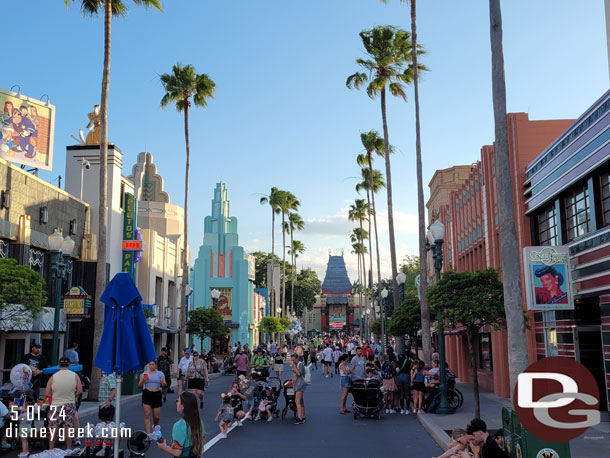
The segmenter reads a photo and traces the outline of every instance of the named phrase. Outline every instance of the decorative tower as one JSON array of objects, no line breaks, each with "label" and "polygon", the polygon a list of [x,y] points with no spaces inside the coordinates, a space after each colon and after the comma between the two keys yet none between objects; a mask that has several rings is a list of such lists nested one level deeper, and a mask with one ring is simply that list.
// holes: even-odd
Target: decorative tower
[{"label": "decorative tower", "polygon": [[329,259],[325,277],[322,287],[322,293],[320,298],[321,312],[321,325],[323,331],[348,331],[353,332],[354,312],[354,308],[352,290],[352,286],[347,273],[343,256],[332,256],[329,251]]},{"label": "decorative tower", "polygon": [[[230,216],[230,203],[228,199],[228,192],[224,183],[217,183],[212,202],[211,215],[204,218],[204,239],[195,262],[192,281],[194,307],[215,307],[210,293],[215,288],[221,292],[216,306],[223,318],[228,331],[226,339],[216,339],[216,355],[224,354],[230,344],[236,342],[247,343],[252,347],[258,343],[258,334],[255,324],[257,320],[254,314],[254,258],[245,255],[243,247],[238,245],[237,218]],[[210,342],[206,340],[203,346],[208,347]]]}]

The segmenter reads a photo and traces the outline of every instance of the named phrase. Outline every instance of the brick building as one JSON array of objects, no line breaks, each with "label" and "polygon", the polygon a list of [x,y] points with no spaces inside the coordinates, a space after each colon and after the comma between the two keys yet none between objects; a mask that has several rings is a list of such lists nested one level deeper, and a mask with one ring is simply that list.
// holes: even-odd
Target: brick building
[{"label": "brick building", "polygon": [[[90,208],[87,204],[21,168],[0,159],[0,191],[2,195],[0,209],[0,258],[14,258],[19,264],[28,265],[45,279],[48,296],[45,309],[31,325],[14,326],[14,323],[1,323],[4,328],[0,338],[0,367],[11,368],[28,351],[30,343],[35,340],[43,343],[43,354],[50,358],[56,290],[51,266],[53,260],[49,250],[48,237],[57,228],[61,228],[64,236],[69,235],[75,242],[73,253],[67,264],[67,276],[62,285],[62,294],[72,286],[82,286],[89,295],[95,295],[95,244],[90,232]],[[85,319],[80,323],[71,323],[68,328],[62,309],[60,321],[60,351],[63,347],[67,329],[70,338],[81,342],[81,361],[92,361],[92,339],[80,339],[80,335],[93,335],[93,319]]]},{"label": "brick building", "polygon": [[557,355],[575,358],[588,368],[597,380],[600,389],[602,410],[608,410],[610,379],[610,128],[610,91],[608,91],[565,131],[559,136],[527,166],[523,192],[525,213],[530,220],[532,246],[569,246],[574,310],[535,312],[536,352],[538,357]]},{"label": "brick building", "polygon": [[[446,226],[445,242],[443,248],[444,269],[454,269],[458,271],[474,271],[490,267],[501,269],[501,258],[499,244],[494,146],[482,146],[480,160],[471,166],[471,171],[462,185],[456,190],[450,192],[446,205],[439,206],[438,217]],[[524,197],[520,186],[525,180],[525,168],[551,141],[571,124],[572,120],[541,120],[531,121],[526,113],[511,113],[507,115],[509,139],[509,151],[518,242],[520,248],[531,245],[529,221],[524,212]],[[482,388],[494,391],[496,395],[508,397],[510,388],[508,371],[506,330],[482,329],[475,347],[479,382]],[[462,381],[471,381],[472,371],[466,338],[460,329],[446,331],[447,362]],[[528,336],[531,360],[535,359],[535,338],[532,331]]]}]

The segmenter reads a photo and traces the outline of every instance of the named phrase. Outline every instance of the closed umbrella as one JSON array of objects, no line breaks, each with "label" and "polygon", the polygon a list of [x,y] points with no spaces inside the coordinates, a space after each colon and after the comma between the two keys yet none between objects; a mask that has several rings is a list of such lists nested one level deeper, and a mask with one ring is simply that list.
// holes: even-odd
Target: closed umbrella
[{"label": "closed umbrella", "polygon": [[[141,370],[148,362],[155,360],[157,356],[143,310],[141,297],[130,275],[126,273],[118,273],[108,284],[101,297],[101,301],[105,304],[104,317],[104,327],[102,336],[95,359],[94,364],[107,374],[114,372],[117,378],[116,415],[115,422],[118,428],[120,421],[120,411],[122,376],[125,372]],[[119,438],[115,437],[114,456],[118,458],[119,448]]]}]

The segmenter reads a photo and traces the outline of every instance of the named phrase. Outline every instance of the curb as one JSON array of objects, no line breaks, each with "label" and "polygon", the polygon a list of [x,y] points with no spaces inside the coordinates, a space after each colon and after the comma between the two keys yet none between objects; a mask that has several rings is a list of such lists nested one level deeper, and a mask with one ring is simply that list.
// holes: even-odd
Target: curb
[{"label": "curb", "polygon": [[442,450],[446,451],[448,449],[450,441],[450,437],[446,433],[438,424],[436,424],[432,418],[431,414],[427,414],[418,414],[417,419],[424,428],[436,443],[440,446]]}]

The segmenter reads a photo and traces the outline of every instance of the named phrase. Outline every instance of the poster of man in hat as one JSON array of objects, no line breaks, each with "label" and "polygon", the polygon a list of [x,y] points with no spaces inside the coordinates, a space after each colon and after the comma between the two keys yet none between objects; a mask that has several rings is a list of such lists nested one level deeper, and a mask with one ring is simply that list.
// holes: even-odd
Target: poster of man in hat
[{"label": "poster of man in hat", "polygon": [[13,162],[36,168],[48,170],[52,169],[52,156],[54,121],[54,113],[55,107],[47,103],[24,96],[20,93],[15,93],[0,89],[0,158]]}]

